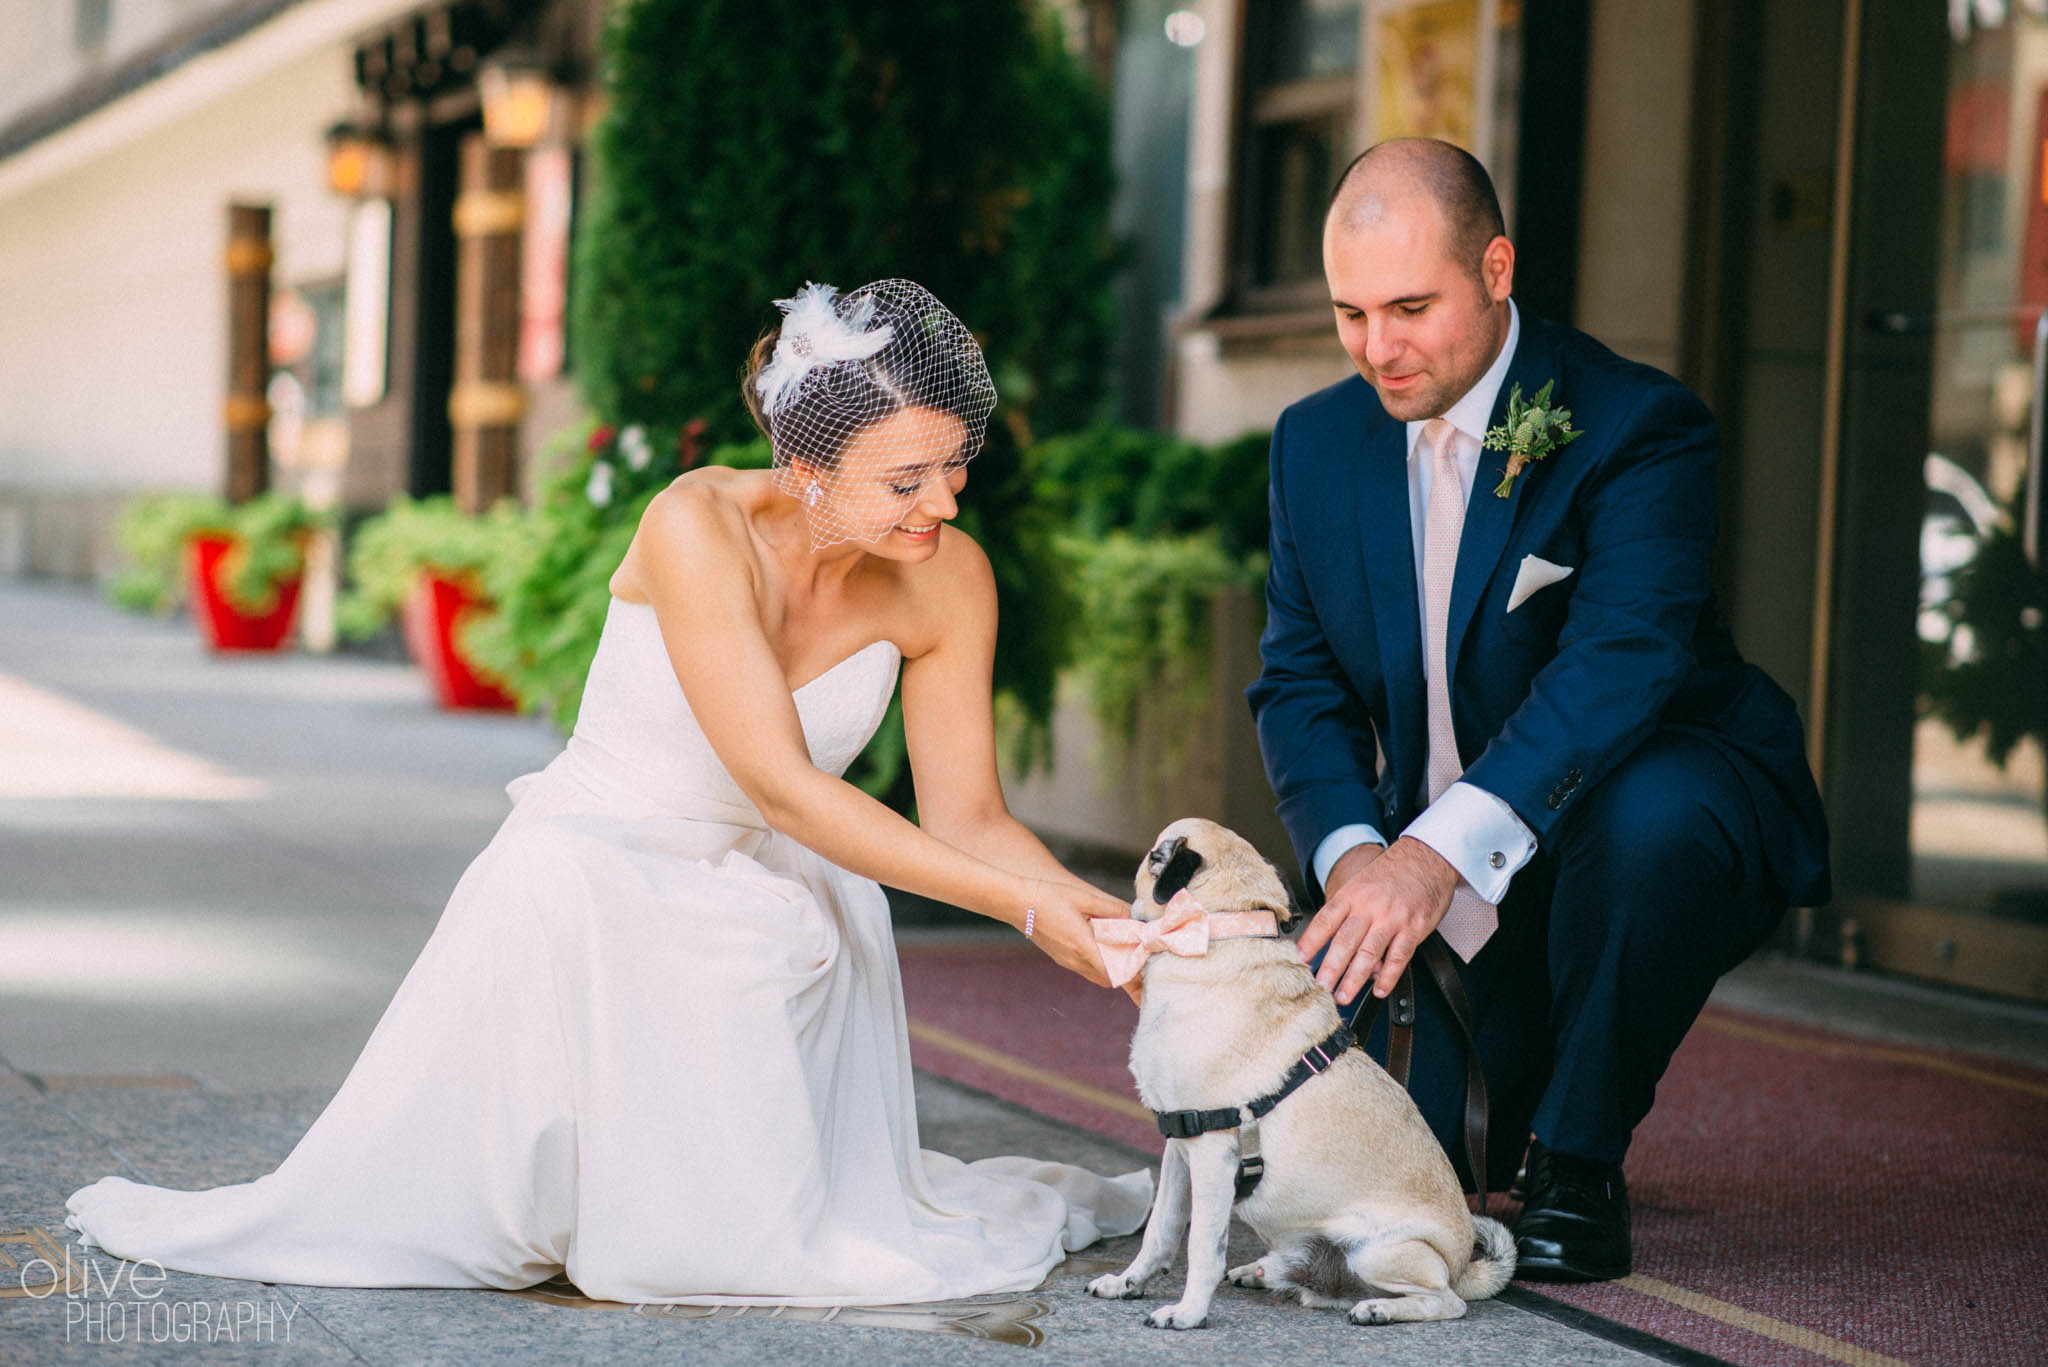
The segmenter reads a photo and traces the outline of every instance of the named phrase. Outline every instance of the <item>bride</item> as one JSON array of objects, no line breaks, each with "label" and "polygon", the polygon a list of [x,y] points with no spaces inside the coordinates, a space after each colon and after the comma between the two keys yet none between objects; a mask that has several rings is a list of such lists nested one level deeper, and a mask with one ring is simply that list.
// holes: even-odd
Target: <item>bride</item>
[{"label": "bride", "polygon": [[[996,396],[978,347],[957,319],[919,285],[891,279],[847,294],[809,285],[750,358],[746,397],[775,447],[773,471],[697,470],[653,499],[620,566],[574,734],[555,762],[513,783],[514,811],[469,870],[337,1095],[277,1171],[250,1183],[184,1193],[108,1176],[68,1198],[69,1222],[88,1247],[198,1273],[295,1285],[521,1288],[563,1272],[589,1297],[632,1302],[885,1303],[1030,1289],[1071,1249],[1142,1224],[1152,1188],[1144,1170],[1115,1179],[1018,1157],[967,1163],[919,1148],[903,1000],[882,881],[1015,926],[1058,963],[1102,984],[1087,920],[1128,914],[1126,905],[1069,874],[1005,808],[997,779],[990,693],[996,594],[985,554],[949,521]],[[920,829],[838,777],[880,724],[900,670]]]}]

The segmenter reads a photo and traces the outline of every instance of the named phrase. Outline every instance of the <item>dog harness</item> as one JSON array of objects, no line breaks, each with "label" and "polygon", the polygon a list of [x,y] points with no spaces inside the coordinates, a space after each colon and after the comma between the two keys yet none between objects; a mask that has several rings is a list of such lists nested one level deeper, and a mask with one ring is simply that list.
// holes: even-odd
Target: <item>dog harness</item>
[{"label": "dog harness", "polygon": [[[1235,1201],[1244,1201],[1257,1187],[1265,1172],[1257,1137],[1257,1122],[1312,1077],[1330,1068],[1356,1042],[1350,1027],[1342,1024],[1330,1035],[1310,1048],[1290,1069],[1276,1089],[1239,1107],[1153,1113],[1161,1134],[1170,1139],[1189,1139],[1209,1131],[1241,1129]],[[1177,839],[1155,849],[1150,857],[1155,878],[1152,896],[1155,903],[1167,905],[1177,896],[1185,896],[1188,884],[1203,862],[1199,853],[1186,845],[1185,839]]]},{"label": "dog harness", "polygon": [[[1350,1026],[1343,1026],[1297,1061],[1277,1090],[1240,1108],[1154,1113],[1159,1129],[1168,1138],[1189,1138],[1214,1130],[1241,1128],[1236,1200],[1245,1200],[1264,1174],[1257,1139],[1257,1121],[1310,1077],[1328,1068],[1362,1034],[1371,1032],[1380,999],[1368,996]],[[1456,960],[1438,932],[1432,932],[1418,948],[1416,958],[1426,967],[1462,1039],[1467,1067],[1464,1126],[1467,1160],[1479,1189],[1479,1214],[1488,1213],[1486,1142],[1488,1106],[1486,1082],[1469,1001]],[[1402,974],[1392,994],[1388,1038],[1388,1073],[1399,1086],[1406,1090],[1416,1012],[1416,976],[1412,964]],[[1149,857],[1155,878],[1153,900],[1163,904],[1185,888],[1204,861],[1182,838],[1157,847]],[[1241,1109],[1253,1114],[1240,1120]]]},{"label": "dog harness", "polygon": [[1235,1201],[1244,1201],[1263,1177],[1264,1165],[1257,1146],[1255,1124],[1312,1077],[1330,1068],[1356,1042],[1349,1025],[1341,1025],[1330,1035],[1310,1048],[1290,1069],[1276,1089],[1239,1107],[1154,1112],[1157,1128],[1167,1138],[1189,1139],[1211,1131],[1243,1129]]}]

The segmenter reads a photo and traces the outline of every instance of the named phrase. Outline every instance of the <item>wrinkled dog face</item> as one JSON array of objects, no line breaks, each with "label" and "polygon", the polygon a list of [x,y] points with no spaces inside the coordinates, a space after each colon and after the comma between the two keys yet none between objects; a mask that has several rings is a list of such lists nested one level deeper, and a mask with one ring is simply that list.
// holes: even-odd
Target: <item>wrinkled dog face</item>
[{"label": "wrinkled dog face", "polygon": [[1284,880],[1250,843],[1226,828],[1201,818],[1185,818],[1163,829],[1136,873],[1133,917],[1140,920],[1154,920],[1163,914],[1166,902],[1184,887],[1209,912],[1228,912],[1264,909],[1274,911],[1283,928],[1291,918],[1290,899]]}]

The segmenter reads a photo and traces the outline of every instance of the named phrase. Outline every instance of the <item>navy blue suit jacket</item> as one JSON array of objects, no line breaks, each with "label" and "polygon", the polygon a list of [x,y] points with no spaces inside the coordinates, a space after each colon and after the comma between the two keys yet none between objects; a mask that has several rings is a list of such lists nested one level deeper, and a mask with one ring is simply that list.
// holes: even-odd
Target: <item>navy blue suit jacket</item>
[{"label": "navy blue suit jacket", "polygon": [[[1544,845],[1574,804],[1658,727],[1683,727],[1708,739],[1733,760],[1756,804],[1766,869],[1789,904],[1818,905],[1829,897],[1825,825],[1793,703],[1765,674],[1742,659],[1711,601],[1710,562],[1716,532],[1718,432],[1705,405],[1669,375],[1619,357],[1586,335],[1526,316],[1491,422],[1500,424],[1513,387],[1530,397],[1547,382],[1584,436],[1525,467],[1506,498],[1494,496],[1506,453],[1483,451],[1463,528],[1450,607],[1448,656],[1453,718],[1465,780],[1505,801]],[[1424,805],[1427,734],[1421,631],[1410,525],[1406,429],[1356,376],[1290,405],[1274,430],[1270,460],[1271,556],[1261,676],[1247,691],[1278,810],[1305,870],[1321,840],[1339,826],[1363,820],[1393,839]],[[1508,599],[1525,555],[1574,569],[1509,612]]]}]

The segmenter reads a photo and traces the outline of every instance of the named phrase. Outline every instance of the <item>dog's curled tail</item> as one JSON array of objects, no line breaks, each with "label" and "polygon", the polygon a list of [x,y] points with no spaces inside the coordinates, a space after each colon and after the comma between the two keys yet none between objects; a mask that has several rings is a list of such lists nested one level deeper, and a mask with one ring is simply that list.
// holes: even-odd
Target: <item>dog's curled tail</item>
[{"label": "dog's curled tail", "polygon": [[1518,1261],[1513,1236],[1501,1222],[1485,1217],[1474,1217],[1474,1246],[1471,1258],[1452,1289],[1466,1302],[1491,1298],[1507,1286],[1513,1276]]}]

